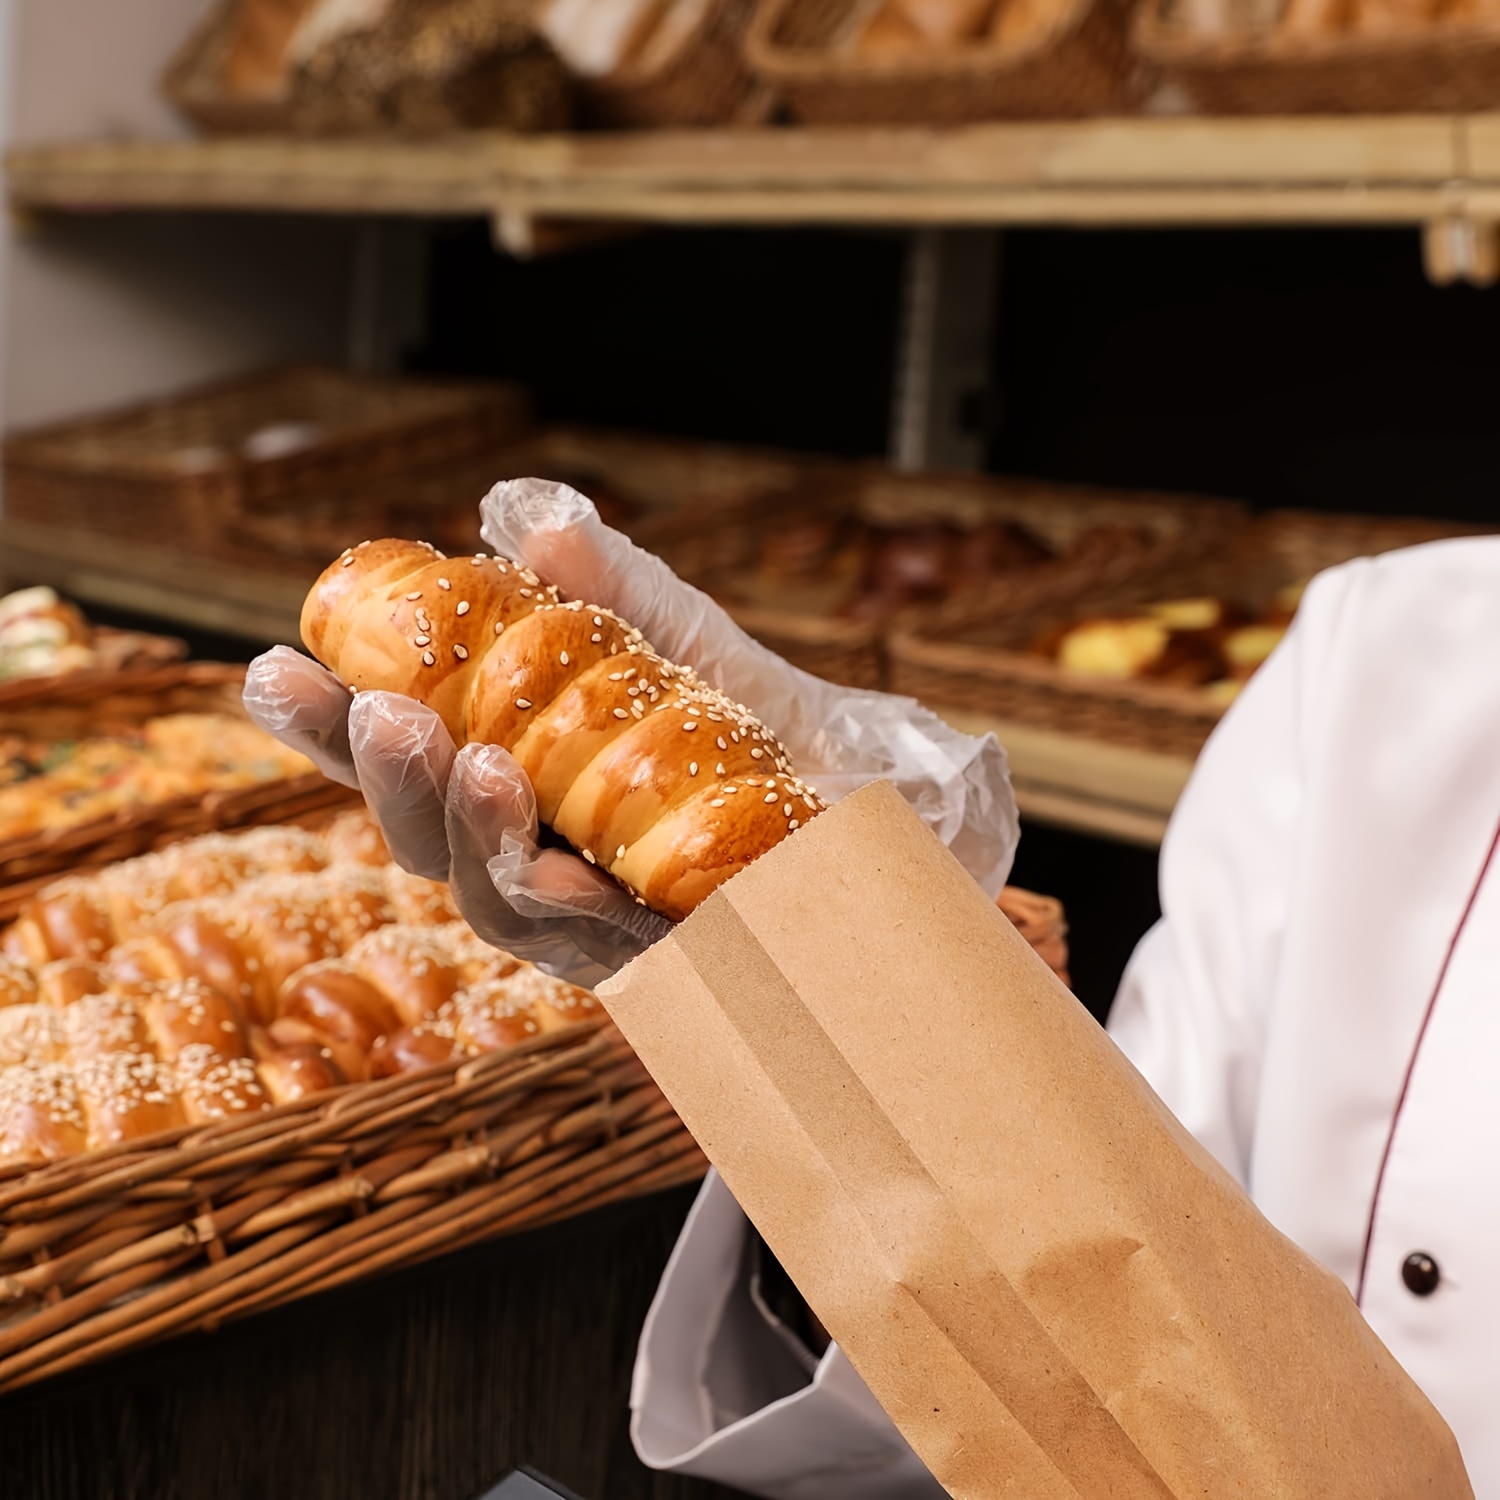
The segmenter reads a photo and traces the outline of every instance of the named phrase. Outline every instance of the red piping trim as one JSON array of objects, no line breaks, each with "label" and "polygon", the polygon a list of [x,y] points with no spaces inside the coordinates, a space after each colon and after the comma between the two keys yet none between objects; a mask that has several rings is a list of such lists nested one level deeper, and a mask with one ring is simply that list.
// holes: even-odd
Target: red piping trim
[{"label": "red piping trim", "polygon": [[1455,953],[1477,901],[1482,886],[1500,848],[1500,825],[1497,826],[1485,859],[1451,937],[1411,1051],[1380,1161],[1365,1232],[1355,1299],[1357,1304],[1362,1305],[1379,1202],[1399,1120],[1407,1099],[1417,1060]]}]

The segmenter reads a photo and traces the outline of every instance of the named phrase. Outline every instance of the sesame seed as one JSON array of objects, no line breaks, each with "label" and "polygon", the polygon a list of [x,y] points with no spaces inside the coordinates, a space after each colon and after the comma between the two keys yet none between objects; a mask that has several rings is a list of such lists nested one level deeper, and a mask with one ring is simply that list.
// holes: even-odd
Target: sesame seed
[{"label": "sesame seed", "polygon": [[684,731],[690,732],[695,730],[698,726],[697,722],[693,721],[685,721],[683,725]]},{"label": "sesame seed", "polygon": [[623,679],[623,674],[618,672],[609,674],[608,680],[613,681],[619,681]]},{"label": "sesame seed", "polygon": [[355,560],[353,554],[348,554],[342,560],[342,566],[347,567],[353,564]]},{"label": "sesame seed", "polygon": [[435,665],[435,658],[432,652],[429,650],[423,652],[422,658],[424,665],[431,666]]},{"label": "sesame seed", "polygon": [[531,700],[524,698],[516,698],[515,705],[518,709],[527,710],[531,708],[532,704]]},{"label": "sesame seed", "polygon": [[500,635],[503,631],[505,627],[504,622],[497,620],[494,625],[493,630],[496,636]]},{"label": "sesame seed", "polygon": [[590,864],[596,864],[597,862],[593,852],[586,848],[581,851],[582,857]]},{"label": "sesame seed", "polygon": [[421,634],[413,638],[413,645],[420,648],[431,644],[431,638],[429,635]]},{"label": "sesame seed", "polygon": [[615,859],[623,859],[626,853],[626,847],[624,844],[620,844],[617,849]]},{"label": "sesame seed", "polygon": [[792,807],[790,803],[784,803],[782,807],[783,816],[790,818],[792,811]]},{"label": "sesame seed", "polygon": [[722,796],[718,798],[712,799],[709,805],[715,808],[721,807],[725,805],[725,800]]},{"label": "sesame seed", "polygon": [[522,587],[519,591],[521,597],[528,598],[534,597],[531,589]]},{"label": "sesame seed", "polygon": [[722,735],[717,737],[716,741],[717,747],[721,750],[727,750],[728,745],[724,737]]},{"label": "sesame seed", "polygon": [[456,615],[462,616],[468,613],[471,607],[468,601],[460,601],[456,607]]},{"label": "sesame seed", "polygon": [[788,831],[794,830],[799,827],[799,820],[795,819],[791,819],[788,825]]},{"label": "sesame seed", "polygon": [[453,648],[453,652],[456,658],[460,660],[466,660],[468,656],[468,651],[462,644],[456,644]]},{"label": "sesame seed", "polygon": [[471,561],[471,566],[477,567],[482,566],[485,560],[483,554],[475,554]]},{"label": "sesame seed", "polygon": [[451,590],[451,582],[446,578],[440,577],[437,581],[439,587],[444,590]]},{"label": "sesame seed", "polygon": [[779,799],[778,795],[774,792],[770,792],[763,799],[765,803],[771,804],[776,803]]},{"label": "sesame seed", "polygon": [[591,642],[596,644],[602,642],[602,633],[595,631],[591,636]]},{"label": "sesame seed", "polygon": [[731,741],[737,744],[740,742],[740,733],[736,730],[731,732],[730,737]]},{"label": "sesame seed", "polygon": [[614,716],[618,719],[627,719],[629,716],[628,712],[624,709],[616,707],[613,711]]},{"label": "sesame seed", "polygon": [[592,616],[592,623],[596,626],[602,626],[602,618],[598,613]]},{"label": "sesame seed", "polygon": [[761,749],[756,747],[751,749],[751,754],[752,758],[757,759],[763,758],[765,752]]},{"label": "sesame seed", "polygon": [[569,656],[566,650],[560,651],[560,664],[565,666],[569,664]]},{"label": "sesame seed", "polygon": [[721,777],[726,774],[725,765],[721,762],[716,765],[716,774]]},{"label": "sesame seed", "polygon": [[421,591],[411,591],[404,596],[407,601],[414,601],[422,597]]},{"label": "sesame seed", "polygon": [[695,761],[690,763],[689,770],[690,776],[696,776],[699,770],[698,763]]}]

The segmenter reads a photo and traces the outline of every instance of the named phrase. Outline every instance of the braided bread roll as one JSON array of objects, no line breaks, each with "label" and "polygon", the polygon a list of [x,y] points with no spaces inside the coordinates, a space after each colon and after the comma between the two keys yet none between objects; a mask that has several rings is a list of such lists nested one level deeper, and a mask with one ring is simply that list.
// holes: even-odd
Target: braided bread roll
[{"label": "braided bread roll", "polygon": [[315,656],[355,690],[386,690],[416,698],[438,713],[456,742],[501,745],[517,760],[535,789],[540,819],[654,910],[680,921],[717,887],[824,808],[820,799],[794,776],[782,746],[748,710],[655,653],[636,630],[605,609],[563,600],[530,571],[505,559],[481,555],[451,560],[424,543],[383,539],[348,550],[317,581],[301,612],[302,638]]}]

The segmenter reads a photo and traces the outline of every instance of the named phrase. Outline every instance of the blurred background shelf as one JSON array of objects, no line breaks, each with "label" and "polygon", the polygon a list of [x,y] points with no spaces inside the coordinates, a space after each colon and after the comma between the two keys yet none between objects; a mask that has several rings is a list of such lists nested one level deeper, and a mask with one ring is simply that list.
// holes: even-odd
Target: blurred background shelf
[{"label": "blurred background shelf", "polygon": [[[0,584],[44,583],[93,608],[168,621],[183,629],[239,637],[246,652],[268,643],[297,641],[301,602],[317,570],[255,569],[131,542],[93,537],[11,519],[0,522]],[[1027,821],[1154,849],[1191,769],[1190,760],[1115,746],[941,707],[948,720],[969,733],[995,732],[1007,749],[1020,808]]]},{"label": "blurred background shelf", "polygon": [[1450,216],[1500,217],[1500,114],[1312,118],[1227,119],[1175,118],[1000,124],[947,129],[885,128],[727,130],[525,137],[480,133],[427,142],[244,140],[101,142],[26,147],[6,157],[11,204],[22,211],[219,210],[492,218],[504,244],[524,249],[527,225],[584,221],[737,225],[930,224],[960,225],[1419,224]]}]

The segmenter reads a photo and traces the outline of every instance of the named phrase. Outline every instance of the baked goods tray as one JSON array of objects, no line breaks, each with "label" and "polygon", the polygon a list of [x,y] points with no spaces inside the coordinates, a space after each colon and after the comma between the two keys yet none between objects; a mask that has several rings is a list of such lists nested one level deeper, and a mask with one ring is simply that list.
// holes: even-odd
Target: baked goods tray
[{"label": "baked goods tray", "polygon": [[[1244,510],[1234,503],[1193,497],[1102,490],[1027,479],[939,473],[900,474],[876,465],[843,464],[807,471],[794,486],[721,516],[713,550],[682,558],[669,543],[663,550],[670,561],[718,600],[750,634],[787,659],[815,675],[861,687],[890,687],[886,643],[892,631],[916,629],[931,613],[956,608],[960,599],[999,618],[1023,617],[1209,550],[1244,524]],[[797,538],[853,522],[893,538],[934,527],[970,536],[987,527],[1013,528],[1052,554],[1004,569],[973,585],[956,583],[945,605],[911,604],[856,619],[843,611],[853,579],[831,577],[787,584],[768,575],[767,564],[799,544]]]},{"label": "baked goods tray", "polygon": [[366,484],[417,466],[453,460],[516,437],[530,426],[530,405],[523,391],[511,384],[376,378],[318,366],[298,365],[204,386],[117,410],[91,414],[12,434],[4,443],[6,509],[16,519],[92,533],[213,551],[223,547],[225,519],[233,514],[301,507],[324,494]]},{"label": "baked goods tray", "polygon": [[816,5],[790,0],[760,0],[744,43],[751,71],[803,121],[815,124],[954,124],[1004,117],[1089,115],[1129,105],[1135,94],[1135,71],[1128,49],[1129,5],[1123,0],[1046,0],[1046,4],[1001,7],[1001,32],[1009,9],[1019,22],[1008,34],[926,46],[913,44],[870,51],[860,32],[880,8],[862,0],[826,0]]},{"label": "baked goods tray", "polygon": [[1476,531],[1454,523],[1282,511],[1265,514],[1209,552],[1120,578],[1076,601],[1026,615],[965,602],[914,627],[895,631],[889,642],[892,690],[913,694],[936,709],[955,708],[1103,742],[1177,756],[1195,756],[1225,711],[1225,701],[1202,689],[1161,681],[1092,677],[1066,673],[1034,644],[1081,618],[1118,616],[1168,600],[1214,597],[1256,614],[1281,590],[1302,584],[1322,570],[1353,559]]},{"label": "baked goods tray", "polygon": [[422,1073],[347,1086],[269,1111],[99,1151],[0,1177],[0,1394],[180,1332],[199,1330],[504,1234],[556,1221],[613,1201],[696,1180],[707,1170],[703,1156],[618,1033],[606,1023],[577,1026]]},{"label": "baked goods tray", "polygon": [[[81,821],[0,839],[0,922],[12,917],[39,887],[67,870],[103,865],[199,833],[287,820],[350,801],[354,794],[309,768],[305,774],[279,776],[248,786],[170,796]],[[180,663],[119,673],[105,685],[90,672],[55,678],[20,701],[0,703],[3,732],[59,743],[88,737],[108,726],[141,726],[154,717],[180,713],[212,713],[243,721],[243,666],[211,663]]]},{"label": "baked goods tray", "polygon": [[1494,107],[1500,82],[1500,27],[1492,14],[1458,9],[1440,16],[1434,12],[1361,28],[1348,11],[1330,12],[1316,25],[1290,26],[1282,12],[1273,24],[1240,24],[1209,30],[1195,23],[1191,8],[1166,0],[1145,0],[1135,14],[1132,41],[1138,57],[1184,93],[1201,112],[1220,114],[1393,113],[1486,110]]},{"label": "baked goods tray", "polygon": [[185,641],[164,635],[95,626],[90,643],[94,652],[94,663],[66,673],[31,675],[0,680],[0,712],[48,699],[62,689],[70,693],[91,693],[109,690],[130,679],[126,676],[176,663],[187,655],[188,647]]}]

